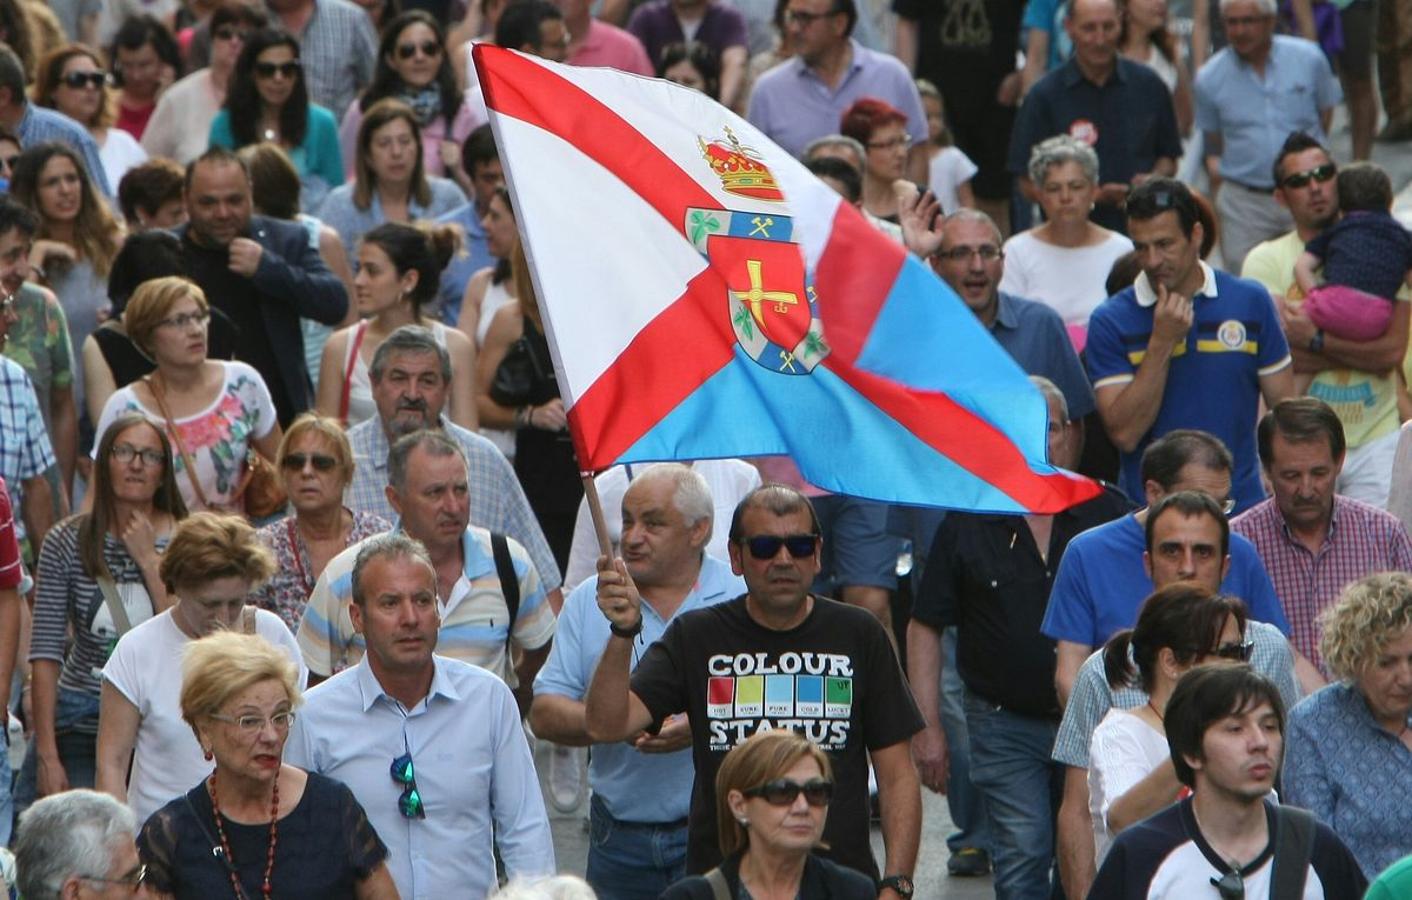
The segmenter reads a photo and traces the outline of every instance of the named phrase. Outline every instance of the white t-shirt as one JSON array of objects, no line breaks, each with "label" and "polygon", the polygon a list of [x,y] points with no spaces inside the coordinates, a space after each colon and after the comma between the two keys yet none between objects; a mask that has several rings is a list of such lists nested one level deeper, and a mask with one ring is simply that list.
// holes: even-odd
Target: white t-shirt
[{"label": "white t-shirt", "polygon": [[[181,661],[190,638],[175,625],[170,609],[135,627],[119,640],[103,671],[103,678],[135,706],[141,716],[128,788],[128,805],[135,811],[139,828],[160,807],[187,792],[211,772],[214,764],[205,760],[191,727],[182,719],[179,700],[182,684]],[[255,632],[286,652],[298,665],[300,690],[307,681],[307,672],[293,635],[276,614],[258,609]]]},{"label": "white t-shirt", "polygon": [[118,128],[113,127],[108,129],[99,154],[108,183],[115,194],[123,175],[130,169],[147,161],[149,157],[147,152],[130,133]]},{"label": "white t-shirt", "polygon": [[999,289],[1012,295],[1041,302],[1056,310],[1068,326],[1086,327],[1091,313],[1108,295],[1105,284],[1114,262],[1132,249],[1132,242],[1125,236],[1112,231],[1100,244],[1075,248],[1058,247],[1038,239],[1027,231],[1011,237],[1005,244],[1004,270]]},{"label": "white t-shirt", "polygon": [[1101,864],[1114,837],[1107,826],[1106,817],[1114,801],[1152,772],[1170,753],[1167,738],[1131,711],[1111,709],[1093,733],[1090,748],[1090,765],[1088,771],[1089,805],[1094,835],[1097,863]]},{"label": "white t-shirt", "polygon": [[939,153],[930,161],[928,186],[940,202],[943,214],[950,214],[960,208],[958,193],[959,186],[967,182],[977,173],[978,167],[965,153],[955,146],[949,146],[941,149]]}]

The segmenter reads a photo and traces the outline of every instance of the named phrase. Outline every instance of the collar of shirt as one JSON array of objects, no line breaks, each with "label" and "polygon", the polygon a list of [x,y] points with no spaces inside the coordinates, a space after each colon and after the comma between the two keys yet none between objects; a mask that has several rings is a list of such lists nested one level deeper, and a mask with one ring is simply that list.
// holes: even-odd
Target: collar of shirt
[{"label": "collar of shirt", "polygon": [[[1154,306],[1157,300],[1157,296],[1148,279],[1146,272],[1140,272],[1134,283],[1135,298],[1138,305],[1145,308]],[[1218,290],[1214,271],[1205,261],[1198,261],[1204,278],[1203,285],[1196,295],[1214,298],[1218,296]]]},{"label": "collar of shirt", "polygon": [[[444,602],[439,600],[440,615],[443,622],[462,600],[469,595],[474,580],[491,572],[495,568],[494,557],[484,553],[472,527],[468,527],[462,534],[463,567],[461,576],[453,587],[451,594]],[[400,518],[393,524],[393,530],[399,532],[403,530]]]},{"label": "collar of shirt", "polygon": [[[385,699],[389,703],[401,708],[401,703],[386,692],[378,680],[369,662],[369,656],[365,655],[357,666],[357,679],[362,705],[363,712],[368,712],[379,699]],[[453,702],[458,702],[462,696],[446,672],[443,659],[433,654],[432,658],[434,669],[433,678],[426,697],[411,710],[403,708],[405,713],[410,716],[424,711],[433,697],[442,697]]]},{"label": "collar of shirt", "polygon": [[[1342,497],[1335,494],[1328,528],[1320,548],[1321,552],[1326,547],[1332,544],[1338,533],[1338,525],[1340,518],[1340,513],[1344,506]],[[1270,503],[1281,533],[1290,545],[1297,548],[1307,550],[1304,544],[1294,535],[1279,508],[1276,499],[1272,497],[1266,502]]]},{"label": "collar of shirt", "polygon": [[998,327],[1010,330],[1018,329],[1020,323],[1017,306],[1012,297],[1006,293],[997,291],[998,296],[996,316],[991,328],[992,332]]},{"label": "collar of shirt", "polygon": [[[836,94],[841,88],[864,67],[863,55],[865,51],[857,41],[850,37],[849,44],[851,53],[848,67],[844,76],[839,82],[836,88],[829,88]],[[796,73],[799,77],[810,78],[821,84],[827,86],[815,71],[797,55],[790,63],[796,65]]]},{"label": "collar of shirt", "polygon": [[[376,416],[368,420],[371,443],[368,454],[375,470],[385,473],[388,463],[387,458],[390,446],[386,432],[380,417]],[[438,417],[438,427],[444,432],[448,432],[448,421],[444,414]]]},{"label": "collar of shirt", "polygon": [[1112,82],[1125,83],[1127,79],[1127,73],[1122,55],[1118,55],[1115,59],[1113,71],[1109,78],[1101,85],[1088,80],[1078,65],[1076,58],[1072,57],[1064,64],[1059,76],[1063,85],[1069,88],[1075,87],[1082,82],[1087,81],[1100,89],[1105,87]]}]

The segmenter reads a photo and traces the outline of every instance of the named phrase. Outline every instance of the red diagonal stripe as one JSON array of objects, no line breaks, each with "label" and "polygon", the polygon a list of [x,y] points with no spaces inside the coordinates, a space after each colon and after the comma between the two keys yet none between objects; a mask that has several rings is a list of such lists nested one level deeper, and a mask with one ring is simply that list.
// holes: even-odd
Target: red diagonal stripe
[{"label": "red diagonal stripe", "polygon": [[834,219],[832,232],[816,267],[814,281],[818,298],[820,319],[831,350],[829,360],[853,363],[859,356],[906,257],[905,248],[882,235],[847,203],[839,203]]}]

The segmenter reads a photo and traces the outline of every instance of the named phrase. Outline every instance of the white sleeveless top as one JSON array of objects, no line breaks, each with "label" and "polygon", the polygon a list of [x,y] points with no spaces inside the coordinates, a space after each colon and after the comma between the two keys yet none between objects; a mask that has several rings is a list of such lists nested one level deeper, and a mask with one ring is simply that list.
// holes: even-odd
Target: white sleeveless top
[{"label": "white sleeveless top", "polygon": [[[475,339],[478,350],[482,347],[495,313],[502,307],[515,302],[515,298],[508,293],[509,279],[498,284],[492,283],[488,285],[482,300],[476,330]],[[508,458],[513,460],[515,453],[515,435],[513,429],[480,428],[480,434],[490,440]]]},{"label": "white sleeveless top", "polygon": [[[377,415],[377,410],[372,396],[368,365],[360,351],[362,342],[359,338],[367,328],[368,320],[361,320],[350,333],[342,366],[344,376],[348,383],[348,406],[346,427],[351,427]],[[446,347],[446,335],[448,328],[444,323],[433,321],[431,327],[435,339],[441,347]]]}]

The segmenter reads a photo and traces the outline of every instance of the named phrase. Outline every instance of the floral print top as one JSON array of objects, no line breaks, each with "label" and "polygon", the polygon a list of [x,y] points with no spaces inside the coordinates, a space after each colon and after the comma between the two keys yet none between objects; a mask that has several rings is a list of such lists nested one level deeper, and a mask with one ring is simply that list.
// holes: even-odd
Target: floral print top
[{"label": "floral print top", "polygon": [[251,441],[268,435],[277,423],[276,411],[268,389],[258,372],[248,364],[232,361],[216,361],[225,368],[225,384],[214,402],[205,411],[175,421],[181,442],[195,467],[195,476],[210,507],[200,503],[184,459],[160,409],[149,409],[137,400],[132,384],[117,390],[106,403],[96,429],[95,447],[109,423],[122,414],[131,411],[139,412],[164,430],[173,445],[177,485],[189,510],[211,509],[241,512],[234,496],[243,476]]},{"label": "floral print top", "polygon": [[[296,518],[291,515],[261,527],[258,531],[259,538],[276,555],[277,569],[274,576],[250,594],[250,602],[279,616],[293,632],[297,633],[304,609],[317,580],[304,542],[293,525]],[[393,526],[380,516],[364,512],[352,512],[353,522],[347,545],[351,547],[368,537],[390,531]]]}]

